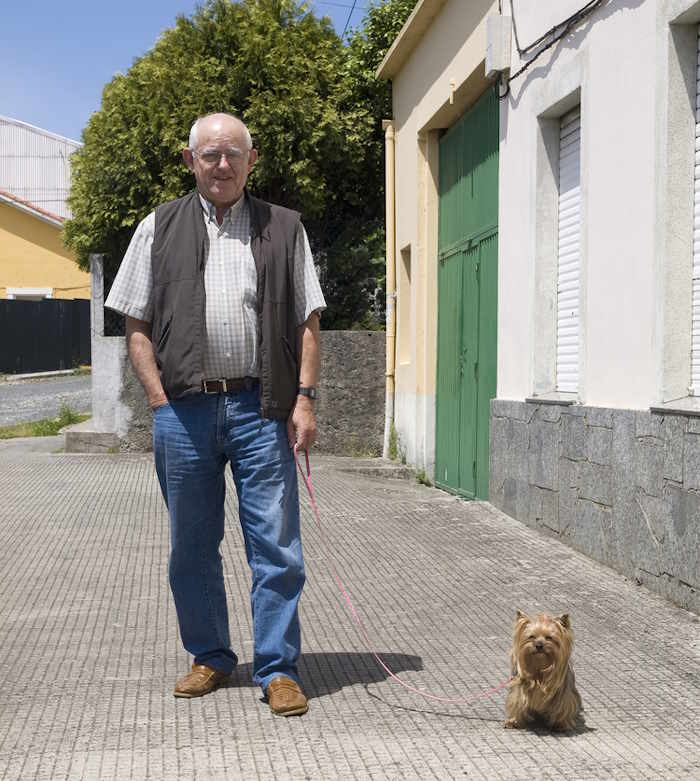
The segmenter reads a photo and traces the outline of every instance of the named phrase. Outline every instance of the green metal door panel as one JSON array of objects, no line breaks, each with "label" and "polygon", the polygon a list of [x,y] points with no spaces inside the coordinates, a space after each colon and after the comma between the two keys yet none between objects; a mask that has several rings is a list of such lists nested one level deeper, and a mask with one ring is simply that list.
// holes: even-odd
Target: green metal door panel
[{"label": "green metal door panel", "polygon": [[446,249],[454,245],[462,234],[462,206],[464,185],[463,180],[463,157],[464,151],[462,142],[463,132],[463,124],[459,124],[440,139],[439,166],[439,195],[438,244],[440,248]]},{"label": "green metal door panel", "polygon": [[477,424],[476,447],[477,477],[475,494],[478,499],[489,499],[489,490],[490,437],[489,433],[490,411],[490,400],[496,396],[497,384],[497,314],[498,280],[497,268],[498,252],[498,238],[496,233],[481,241],[479,248],[479,306],[477,390],[478,406],[476,414]]},{"label": "green metal door panel", "polygon": [[435,483],[467,497],[488,498],[490,400],[496,395],[497,249],[499,110],[495,91],[489,89],[477,102],[440,140],[439,152],[438,289],[438,352],[437,361]]},{"label": "green metal door panel", "polygon": [[436,437],[441,444],[436,452],[435,475],[437,481],[446,486],[458,487],[460,400],[459,366],[462,311],[461,302],[462,274],[462,263],[459,255],[453,255],[440,265],[438,272],[438,293],[441,310],[438,326],[437,394],[441,402],[437,405],[436,428]]},{"label": "green metal door panel", "polygon": [[493,90],[488,90],[479,100],[440,140],[439,163],[439,190],[440,204],[438,234],[439,247],[444,252],[464,241],[477,236],[496,227],[498,218],[498,147],[499,143],[498,102]]},{"label": "green metal door panel", "polygon": [[475,382],[478,359],[479,299],[478,274],[479,246],[462,252],[462,319],[461,348],[459,368],[460,394],[460,446],[459,479],[458,484],[453,487],[470,498],[474,498],[476,487],[477,405],[478,401],[477,385]]},{"label": "green metal door panel", "polygon": [[470,160],[472,173],[471,190],[467,208],[471,218],[467,225],[468,235],[480,233],[496,228],[498,221],[498,158],[499,136],[499,114],[498,101],[493,91],[489,90],[480,100],[474,108],[470,128]]}]

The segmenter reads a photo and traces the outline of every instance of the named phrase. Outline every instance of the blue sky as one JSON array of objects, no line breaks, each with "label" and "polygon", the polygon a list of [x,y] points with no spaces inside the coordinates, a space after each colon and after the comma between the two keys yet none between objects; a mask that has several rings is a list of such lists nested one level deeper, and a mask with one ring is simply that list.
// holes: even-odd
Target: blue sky
[{"label": "blue sky", "polygon": [[[92,112],[99,109],[102,88],[117,71],[126,72],[134,60],[148,51],[163,30],[173,25],[178,13],[190,15],[200,3],[195,0],[12,0],[5,0],[0,17],[0,115],[13,117],[77,141]],[[309,0],[316,16],[329,16],[340,35],[350,16],[349,28],[359,27],[368,6],[368,0],[358,0],[351,14],[352,0]]]}]

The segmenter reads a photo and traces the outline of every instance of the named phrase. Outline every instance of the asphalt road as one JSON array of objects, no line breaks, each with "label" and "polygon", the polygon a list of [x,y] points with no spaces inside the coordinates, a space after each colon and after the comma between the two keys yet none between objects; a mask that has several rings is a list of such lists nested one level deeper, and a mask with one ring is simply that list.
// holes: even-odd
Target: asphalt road
[{"label": "asphalt road", "polygon": [[76,413],[91,413],[91,374],[77,376],[73,375],[48,377],[30,380],[15,380],[9,379],[0,383],[0,426],[4,426],[58,416],[62,404],[66,404]]}]

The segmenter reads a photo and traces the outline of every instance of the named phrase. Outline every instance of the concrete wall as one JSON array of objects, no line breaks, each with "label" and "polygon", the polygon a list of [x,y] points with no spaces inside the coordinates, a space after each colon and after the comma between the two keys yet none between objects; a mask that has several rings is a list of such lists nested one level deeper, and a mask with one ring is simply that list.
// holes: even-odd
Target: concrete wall
[{"label": "concrete wall", "polygon": [[506,513],[562,541],[688,609],[700,613],[700,418],[598,407],[550,405],[494,400],[491,406],[491,452],[490,501]]},{"label": "concrete wall", "polygon": [[385,332],[368,331],[321,331],[322,370],[317,405],[317,419],[318,433],[316,449],[321,452],[343,455],[381,456],[383,442],[385,397]]},{"label": "concrete wall", "polygon": [[116,434],[119,439],[127,435],[132,414],[130,407],[122,399],[122,386],[127,360],[126,346],[124,337],[104,337],[104,278],[102,257],[94,254],[91,258],[91,314],[92,338],[91,342],[92,356],[92,413],[91,430],[97,433]]},{"label": "concrete wall", "polygon": [[0,298],[7,298],[6,288],[52,288],[52,298],[68,299],[79,298],[90,298],[90,274],[79,269],[72,254],[63,244],[60,238],[60,228],[4,203],[0,203]]}]

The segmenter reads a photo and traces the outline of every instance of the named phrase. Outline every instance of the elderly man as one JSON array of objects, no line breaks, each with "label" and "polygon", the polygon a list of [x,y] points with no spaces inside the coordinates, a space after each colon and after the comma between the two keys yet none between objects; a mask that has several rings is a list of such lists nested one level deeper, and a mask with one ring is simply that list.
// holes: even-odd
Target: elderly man
[{"label": "elderly man", "polygon": [[325,305],[299,213],[253,198],[244,187],[258,156],[242,121],[228,114],[210,114],[195,121],[182,157],[196,179],[196,191],[160,206],[138,225],[105,305],[125,314],[129,357],[154,412],[153,438],[156,469],[170,518],[171,551],[168,573],[184,648],[195,657],[191,672],[175,683],[174,696],[191,698],[207,694],[227,680],[238,660],[230,645],[226,598],[220,548],[224,532],[225,465],[229,461],[239,500],[239,516],[252,578],[251,599],[254,641],[253,676],[276,715],[300,715],[309,709],[299,683],[297,663],[300,652],[298,604],[305,578],[301,545],[297,479],[293,447],[309,451],[315,439],[314,401],[319,374],[319,318]]}]

